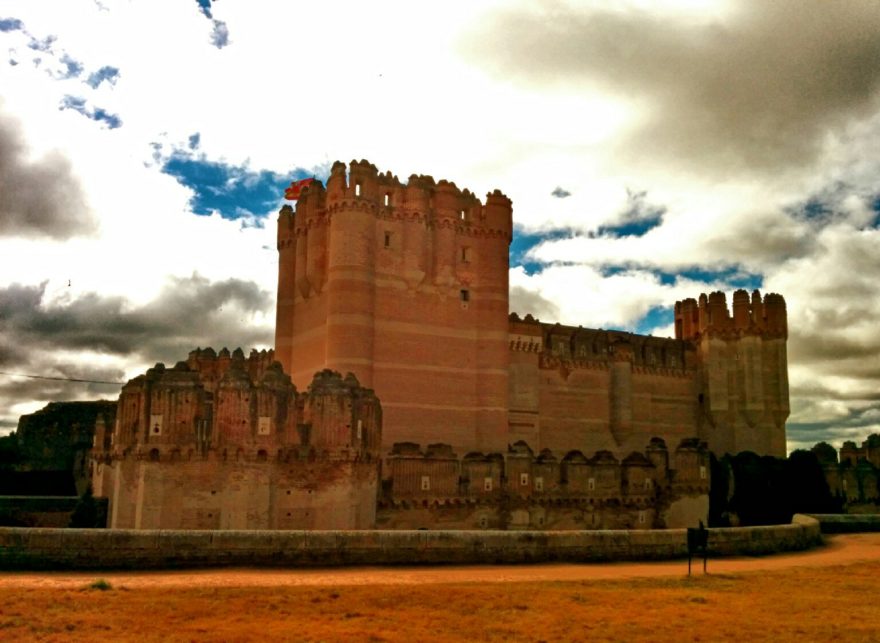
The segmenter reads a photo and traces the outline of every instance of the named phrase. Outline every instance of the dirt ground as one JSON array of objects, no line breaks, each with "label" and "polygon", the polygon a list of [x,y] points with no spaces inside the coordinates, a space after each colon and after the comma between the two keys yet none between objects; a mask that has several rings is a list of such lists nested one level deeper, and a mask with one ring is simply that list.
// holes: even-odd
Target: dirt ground
[{"label": "dirt ground", "polygon": [[880,533],[833,536],[826,547],[806,552],[763,557],[709,560],[709,574],[686,577],[686,561],[611,564],[295,570],[240,569],[130,573],[0,573],[0,640],[5,641],[285,641],[595,641],[880,641]]},{"label": "dirt ground", "polygon": [[[257,569],[230,569],[128,572],[26,573],[14,572],[0,573],[0,587],[37,588],[79,588],[99,576],[115,586],[124,586],[131,589],[150,587],[256,587],[394,585],[413,585],[447,583],[481,583],[553,581],[579,581],[682,576],[687,570],[686,561],[672,561],[627,563],[476,566],[299,569],[295,570]],[[847,565],[863,561],[880,561],[880,533],[838,535],[826,538],[827,545],[808,551],[767,556],[709,559],[708,567],[709,574],[729,574],[787,569],[794,567],[825,567]],[[701,563],[695,560],[694,573],[702,573]]]}]

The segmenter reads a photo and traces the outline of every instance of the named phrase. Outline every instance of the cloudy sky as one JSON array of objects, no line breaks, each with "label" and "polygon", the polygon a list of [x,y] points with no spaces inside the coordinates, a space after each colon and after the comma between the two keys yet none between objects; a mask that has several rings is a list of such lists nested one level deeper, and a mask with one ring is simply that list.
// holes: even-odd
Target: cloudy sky
[{"label": "cloudy sky", "polygon": [[[158,361],[174,363],[195,346],[268,347],[272,341],[276,271],[274,220],[286,183],[305,176],[325,178],[333,161],[365,158],[402,177],[422,172],[483,194],[497,187],[513,198],[517,236],[511,247],[511,308],[551,321],[672,336],[672,306],[676,299],[743,287],[784,294],[788,305],[792,413],[787,430],[791,449],[825,439],[835,444],[880,430],[880,114],[880,11],[875,0],[614,1],[310,2],[245,0],[5,0],[0,6],[0,372],[0,433],[15,428],[18,416],[53,400],[115,397],[119,386],[66,380],[123,381]],[[6,372],[48,376],[59,380],[27,379]]]}]

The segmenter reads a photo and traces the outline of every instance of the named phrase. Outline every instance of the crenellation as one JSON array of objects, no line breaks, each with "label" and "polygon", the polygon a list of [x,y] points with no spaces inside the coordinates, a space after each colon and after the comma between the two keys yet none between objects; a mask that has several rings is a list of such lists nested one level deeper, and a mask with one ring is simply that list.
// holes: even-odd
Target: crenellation
[{"label": "crenellation", "polygon": [[424,453],[416,443],[396,443],[388,457],[392,473],[380,499],[377,519],[384,528],[412,528],[442,524],[448,528],[503,528],[596,529],[625,526],[638,529],[669,526],[678,520],[678,502],[700,497],[708,492],[708,479],[699,479],[700,467],[708,468],[708,452],[705,444],[683,441],[678,450],[677,470],[657,467],[650,454],[666,450],[662,440],[652,439],[646,452],[634,451],[621,461],[608,451],[597,451],[590,459],[577,450],[570,451],[560,460],[547,448],[536,454],[524,440],[510,445],[505,454],[472,452],[457,460],[448,445],[431,445]]}]

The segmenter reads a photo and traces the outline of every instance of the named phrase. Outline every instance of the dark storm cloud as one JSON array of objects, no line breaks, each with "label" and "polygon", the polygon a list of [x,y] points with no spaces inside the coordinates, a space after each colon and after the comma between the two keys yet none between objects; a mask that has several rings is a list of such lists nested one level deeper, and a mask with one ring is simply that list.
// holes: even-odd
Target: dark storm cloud
[{"label": "dark storm cloud", "polygon": [[19,348],[26,348],[28,352],[59,350],[91,350],[123,356],[138,354],[148,359],[178,360],[186,356],[187,352],[198,345],[228,343],[246,347],[270,342],[271,338],[265,329],[252,327],[249,316],[255,312],[268,312],[272,305],[272,297],[254,283],[233,279],[220,282],[211,282],[197,275],[187,278],[172,278],[156,299],[140,307],[132,308],[124,298],[90,293],[68,302],[45,304],[45,284],[38,286],[13,285],[0,290],[0,331]]},{"label": "dark storm cloud", "polygon": [[649,119],[618,151],[626,162],[656,159],[716,173],[779,170],[806,165],[815,160],[826,132],[876,110],[880,83],[880,10],[874,0],[829,3],[821,0],[741,0],[723,21],[687,22],[641,12],[579,9],[544,1],[537,10],[501,10],[462,43],[464,54],[499,74],[535,84],[594,85],[626,98],[633,97],[648,108]]},{"label": "dark storm cloud", "polygon": [[[4,411],[15,404],[35,400],[114,399],[119,395],[120,384],[68,381],[64,379],[123,382],[125,373],[119,368],[74,357],[81,350],[152,363],[160,361],[171,364],[186,358],[189,351],[199,346],[248,348],[272,344],[272,329],[254,325],[250,317],[256,312],[269,313],[273,306],[273,298],[255,283],[233,279],[216,282],[194,275],[187,278],[172,278],[153,301],[133,308],[125,299],[91,293],[73,300],[50,303],[46,301],[46,285],[34,286],[12,285],[0,290],[0,432],[12,420]],[[60,379],[38,379],[9,375],[9,373],[41,376]]]},{"label": "dark storm cloud", "polygon": [[562,199],[571,196],[571,192],[562,188],[561,186],[557,186],[551,193],[552,196]]},{"label": "dark storm cloud", "polygon": [[92,233],[97,226],[86,205],[84,196],[78,182],[73,176],[69,162],[59,154],[50,154],[37,161],[29,161],[16,124],[0,113],[0,235],[33,237],[44,236],[61,239]]}]

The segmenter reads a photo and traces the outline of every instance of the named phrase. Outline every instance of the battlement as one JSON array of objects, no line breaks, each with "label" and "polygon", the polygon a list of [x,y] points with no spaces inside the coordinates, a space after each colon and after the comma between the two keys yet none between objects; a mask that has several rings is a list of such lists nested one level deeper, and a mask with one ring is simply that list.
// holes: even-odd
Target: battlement
[{"label": "battlement", "polygon": [[673,453],[669,453],[663,440],[654,438],[644,453],[635,451],[620,460],[607,450],[599,450],[590,458],[577,449],[558,457],[547,448],[535,453],[524,440],[509,445],[505,453],[470,452],[462,457],[457,456],[449,445],[433,444],[423,451],[417,443],[397,443],[386,458],[390,470],[379,501],[378,520],[380,525],[389,528],[413,528],[440,523],[452,528],[537,529],[577,529],[642,528],[676,526],[683,520],[668,509],[680,499],[707,498],[709,486],[709,454],[705,443],[693,439],[683,440]]},{"label": "battlement", "polygon": [[102,435],[94,441],[103,458],[159,458],[167,454],[196,453],[205,458],[234,453],[240,457],[256,459],[298,457],[321,457],[325,459],[371,458],[378,455],[381,441],[381,407],[373,391],[360,386],[356,378],[325,370],[316,374],[307,392],[299,393],[270,351],[252,351],[247,359],[239,348],[232,352],[224,348],[218,353],[209,348],[192,350],[187,361],[180,361],[170,370],[160,363],[127,383],[120,394],[112,442],[106,445]]},{"label": "battlement", "polygon": [[770,293],[762,297],[757,289],[753,291],[750,297],[746,290],[740,289],[733,293],[733,315],[728,307],[725,293],[718,291],[708,294],[701,294],[698,300],[690,298],[675,303],[675,320],[676,338],[691,340],[705,333],[729,336],[736,336],[748,334],[787,338],[787,316],[784,298],[780,294]]},{"label": "battlement", "polygon": [[454,182],[443,180],[435,181],[431,175],[411,175],[405,184],[390,172],[380,173],[376,166],[365,160],[352,160],[347,171],[344,163],[338,161],[333,164],[326,188],[318,179],[304,187],[294,208],[288,205],[283,206],[279,214],[278,237],[279,246],[295,237],[298,230],[319,225],[341,209],[351,208],[369,212],[378,217],[390,219],[419,220],[434,226],[453,227],[459,234],[496,234],[510,240],[512,233],[512,208],[510,199],[497,189],[487,194],[484,203],[468,189],[459,189]]},{"label": "battlement", "polygon": [[520,318],[516,312],[509,314],[509,346],[511,351],[535,352],[541,354],[542,364],[552,364],[554,368],[564,361],[570,367],[610,364],[615,361],[631,361],[635,366],[650,369],[692,370],[695,366],[693,348],[688,343],[675,339],[640,335],[623,331],[615,331],[544,323],[530,315]]}]

